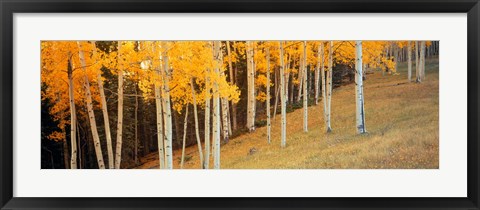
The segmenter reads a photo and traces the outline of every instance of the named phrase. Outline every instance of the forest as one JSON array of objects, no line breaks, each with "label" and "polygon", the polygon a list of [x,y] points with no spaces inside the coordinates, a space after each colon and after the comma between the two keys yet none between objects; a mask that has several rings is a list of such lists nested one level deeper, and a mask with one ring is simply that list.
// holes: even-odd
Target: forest
[{"label": "forest", "polygon": [[439,168],[439,140],[438,109],[439,97],[439,41],[415,40],[390,41],[312,40],[263,41],[259,40],[183,41],[147,41],[124,40],[120,41],[41,41],[41,169],[308,169],[331,168]]}]

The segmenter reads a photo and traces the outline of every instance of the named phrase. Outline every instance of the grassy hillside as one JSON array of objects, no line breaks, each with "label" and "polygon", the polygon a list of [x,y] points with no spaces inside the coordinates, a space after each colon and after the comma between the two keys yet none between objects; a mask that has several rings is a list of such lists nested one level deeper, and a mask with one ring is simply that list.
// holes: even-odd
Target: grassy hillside
[{"label": "grassy hillside", "polygon": [[[406,64],[400,64],[398,74],[382,76],[382,72],[367,75],[364,88],[365,98],[366,127],[369,134],[361,135],[356,134],[355,123],[355,91],[354,83],[334,89],[332,99],[332,133],[326,133],[323,116],[323,102],[316,106],[310,106],[308,112],[309,129],[308,133],[303,133],[303,110],[299,109],[287,114],[287,148],[280,148],[280,114],[272,122],[272,143],[268,145],[266,135],[266,127],[258,128],[255,132],[239,136],[221,147],[221,168],[238,169],[306,169],[333,168],[337,169],[358,168],[439,168],[439,83],[438,60],[427,60],[426,73],[426,80],[420,84],[407,82]],[[184,168],[200,168],[197,147],[193,146],[186,149],[187,160]],[[141,160],[143,164],[138,168],[158,168],[158,154],[152,154]],[[181,150],[176,150],[174,154],[174,167],[179,168]]]}]

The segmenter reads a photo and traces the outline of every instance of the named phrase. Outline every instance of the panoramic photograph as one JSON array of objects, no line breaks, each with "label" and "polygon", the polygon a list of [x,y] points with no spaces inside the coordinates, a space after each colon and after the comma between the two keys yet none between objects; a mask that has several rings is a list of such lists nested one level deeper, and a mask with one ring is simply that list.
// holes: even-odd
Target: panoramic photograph
[{"label": "panoramic photograph", "polygon": [[41,41],[41,169],[439,169],[439,40],[229,40],[194,41],[172,40],[66,40],[66,41]]}]

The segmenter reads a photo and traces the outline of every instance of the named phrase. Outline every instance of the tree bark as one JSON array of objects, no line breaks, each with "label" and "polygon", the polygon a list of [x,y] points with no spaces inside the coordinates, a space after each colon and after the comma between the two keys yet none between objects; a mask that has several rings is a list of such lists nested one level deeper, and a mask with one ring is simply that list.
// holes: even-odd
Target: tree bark
[{"label": "tree bark", "polygon": [[306,41],[303,41],[303,58],[302,65],[303,79],[302,77],[303,83],[303,128],[304,132],[308,132],[308,93],[307,89],[308,87],[307,83],[308,79],[307,62],[307,45]]},{"label": "tree bark", "polygon": [[420,82],[424,81],[425,79],[425,51],[426,43],[425,41],[421,41],[420,55]]},{"label": "tree bark", "polygon": [[[214,117],[213,121],[214,139],[214,146],[215,144],[214,153],[214,169],[220,169],[220,98],[218,81],[214,79]],[[214,42],[215,64],[215,73],[218,77],[216,78],[219,78],[220,74],[220,68],[222,64],[221,62],[222,62],[220,58],[220,41],[216,41]]]},{"label": "tree bark", "polygon": [[267,141],[270,145],[271,141],[271,129],[270,104],[270,52],[268,46],[266,49],[266,65],[267,63],[266,70],[267,83],[266,88],[266,104],[267,122]]},{"label": "tree bark", "polygon": [[[230,42],[228,41],[226,41],[227,45],[227,51],[229,59],[228,61],[230,77],[230,83],[231,85],[235,85],[235,80],[234,75],[232,62],[231,57],[232,56],[230,48]],[[237,117],[236,110],[237,104],[233,102],[231,103],[232,109],[232,122],[233,130],[237,130]]]},{"label": "tree bark", "polygon": [[411,52],[412,50],[411,41],[408,41],[407,53],[408,57],[408,81],[411,82],[412,74],[412,52]]},{"label": "tree bark", "polygon": [[357,132],[361,134],[366,133],[365,120],[364,104],[363,83],[363,69],[362,71],[363,64],[362,45],[362,41],[356,41],[355,47],[356,49],[356,62],[355,66],[356,70],[355,78],[356,88],[356,120]]},{"label": "tree bark", "polygon": [[100,141],[97,129],[93,107],[89,81],[86,72],[86,63],[83,50],[82,45],[79,41],[77,43],[79,50],[79,56],[80,60],[84,73],[84,84],[87,103],[88,116],[91,128],[97,160],[98,165],[99,169],[105,169],[105,167]]},{"label": "tree bark", "polygon": [[333,41],[330,41],[329,48],[329,67],[327,81],[327,86],[328,84],[327,91],[327,117],[326,121],[327,127],[327,132],[331,132],[331,102],[333,86],[332,82],[333,66]]},{"label": "tree bark", "polygon": [[73,169],[77,169],[77,146],[76,133],[76,129],[77,123],[75,106],[74,99],[74,93],[73,72],[72,62],[71,57],[72,59],[71,53],[68,53],[68,65],[67,69],[69,86],[69,93],[70,115],[70,129],[71,147],[70,168]]},{"label": "tree bark", "polygon": [[183,131],[184,129],[182,144],[182,152],[180,168],[183,169],[184,161],[185,151],[186,141],[186,137],[188,121],[188,105],[187,103],[185,112],[184,127]]},{"label": "tree bark", "polygon": [[284,50],[282,41],[280,41],[280,76],[281,80],[280,84],[281,106],[281,147],[286,147],[286,102],[285,87],[285,83],[284,62]]},{"label": "tree bark", "polygon": [[123,139],[122,141],[123,129],[123,69],[122,71],[123,66],[120,64],[121,60],[121,55],[120,50],[122,46],[122,44],[120,40],[118,43],[118,55],[119,61],[118,74],[118,114],[117,119],[118,117],[117,124],[117,136],[115,163],[115,167],[116,169],[120,169],[121,163],[122,149],[122,145]]},{"label": "tree bark", "polygon": [[317,105],[319,104],[319,100],[320,92],[319,94],[320,88],[320,66],[321,66],[323,62],[322,58],[321,53],[323,50],[323,42],[321,42],[318,44],[317,57],[317,65],[315,71],[314,80],[315,104]]},{"label": "tree bark", "polygon": [[166,169],[173,169],[172,141],[172,118],[170,98],[170,89],[169,85],[170,75],[169,63],[167,53],[167,47],[165,42],[162,42],[162,48],[161,46],[162,54],[162,59],[164,67],[162,72],[163,84],[162,104],[164,116],[164,122],[165,138],[164,142],[165,148],[165,158],[166,164],[165,162]]},{"label": "tree bark", "polygon": [[204,159],[202,150],[202,146],[200,138],[198,120],[197,104],[195,91],[193,83],[193,78],[191,78],[191,82],[190,83],[191,87],[193,104],[194,110],[195,129],[195,130],[197,145],[199,152],[200,164],[200,168],[203,168],[204,166]]},{"label": "tree bark", "polygon": [[210,155],[210,131],[211,133],[210,124],[211,120],[210,119],[210,111],[211,113],[210,104],[211,97],[210,90],[210,79],[209,75],[210,71],[207,68],[205,76],[206,77],[205,81],[205,124],[204,122],[205,128],[205,133],[204,131],[205,139],[205,152],[204,165],[204,169],[209,169]]},{"label": "tree bark", "polygon": [[255,84],[254,59],[252,45],[253,44],[249,41],[246,42],[247,46],[247,83],[248,87],[247,100],[247,124],[246,126],[249,132],[253,132],[255,129],[255,100],[256,102],[255,95]]},{"label": "tree bark", "polygon": [[159,164],[159,168],[164,170],[165,166],[165,160],[164,141],[163,120],[162,116],[163,110],[162,106],[161,87],[160,83],[161,75],[161,63],[160,66],[156,68],[156,75],[157,77],[154,84],[155,92],[156,117],[157,139],[158,144]]}]

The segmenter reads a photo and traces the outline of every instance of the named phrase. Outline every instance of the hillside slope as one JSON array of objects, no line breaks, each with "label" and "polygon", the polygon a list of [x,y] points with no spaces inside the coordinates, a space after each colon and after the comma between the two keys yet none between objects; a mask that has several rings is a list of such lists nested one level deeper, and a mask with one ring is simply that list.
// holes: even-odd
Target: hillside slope
[{"label": "hillside slope", "polygon": [[[272,122],[272,143],[268,145],[266,135],[266,127],[259,128],[253,133],[245,134],[233,139],[227,144],[221,146],[221,168],[236,169],[307,169],[330,168],[342,169],[347,168],[425,168],[434,169],[439,167],[439,83],[438,60],[428,60],[426,70],[426,79],[422,84],[408,83],[406,73],[406,64],[400,64],[398,75],[382,75],[380,71],[367,75],[365,82],[365,105],[367,134],[363,135],[356,134],[355,123],[355,91],[354,83],[334,89],[332,99],[332,126],[333,132],[326,134],[323,116],[323,101],[318,105],[309,107],[308,114],[309,129],[308,133],[303,133],[303,110],[299,109],[287,114],[287,148],[280,148],[280,114]],[[187,160],[184,168],[200,168],[197,147],[192,146],[186,149]],[[142,165],[137,168],[158,168],[158,154],[151,154],[142,160]],[[174,155],[174,168],[179,168],[181,150],[175,150]]]}]

